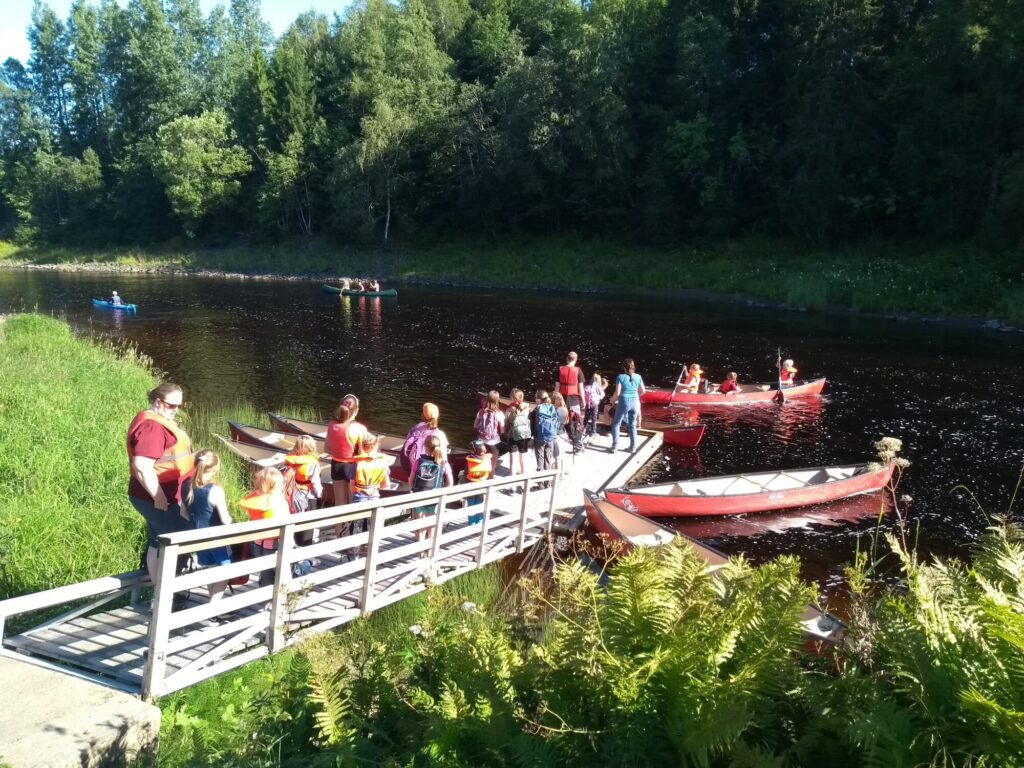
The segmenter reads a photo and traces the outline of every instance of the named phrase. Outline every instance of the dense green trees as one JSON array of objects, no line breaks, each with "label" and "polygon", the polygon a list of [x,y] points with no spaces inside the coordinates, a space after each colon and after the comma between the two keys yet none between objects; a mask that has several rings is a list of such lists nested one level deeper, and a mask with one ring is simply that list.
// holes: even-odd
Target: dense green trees
[{"label": "dense green trees", "polygon": [[[7,61],[0,79],[0,228],[50,239],[149,240],[184,231],[219,241],[244,233],[266,238],[292,234],[386,242],[396,236],[572,231],[645,240],[766,233],[826,243],[872,237],[932,236],[1016,246],[1024,233],[1024,75],[1020,47],[1024,18],[1013,3],[891,0],[738,0],[594,0],[580,4],[566,0],[363,0],[334,20],[306,13],[275,43],[252,0],[236,0],[204,17],[196,0],[133,0],[126,6],[77,0],[64,21],[41,3],[34,8],[28,62]],[[229,154],[230,196],[209,189],[184,206],[179,180],[194,173],[194,155],[160,152],[172,126],[219,124],[228,119],[212,145]],[[64,201],[108,213],[69,224]],[[243,164],[229,148],[235,141],[248,157]],[[66,186],[81,171],[94,181]]]}]

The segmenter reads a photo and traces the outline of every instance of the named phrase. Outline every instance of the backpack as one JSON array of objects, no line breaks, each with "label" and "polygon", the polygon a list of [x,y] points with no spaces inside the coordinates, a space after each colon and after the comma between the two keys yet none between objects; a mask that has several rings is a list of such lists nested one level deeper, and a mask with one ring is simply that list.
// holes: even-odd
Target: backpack
[{"label": "backpack", "polygon": [[420,462],[416,474],[411,481],[411,488],[412,492],[418,492],[428,490],[432,490],[440,488],[443,482],[443,469],[432,459],[423,458]]},{"label": "backpack", "polygon": [[520,410],[517,408],[511,408],[508,413],[512,420],[510,431],[510,436],[513,441],[519,441],[531,438],[531,430],[529,416],[529,409]]},{"label": "backpack", "polygon": [[418,426],[412,428],[407,436],[406,440],[402,447],[399,458],[401,466],[407,474],[411,472],[416,459],[424,452],[424,446],[428,437],[435,432],[428,427],[420,428]]},{"label": "backpack", "polygon": [[536,411],[537,431],[536,438],[539,443],[545,444],[553,441],[557,438],[557,434],[559,430],[559,414],[553,405],[549,403],[543,403],[537,406]]},{"label": "backpack", "polygon": [[477,417],[475,424],[478,438],[482,440],[486,443],[492,443],[498,441],[500,437],[499,433],[498,418],[497,414],[492,411],[482,411]]}]

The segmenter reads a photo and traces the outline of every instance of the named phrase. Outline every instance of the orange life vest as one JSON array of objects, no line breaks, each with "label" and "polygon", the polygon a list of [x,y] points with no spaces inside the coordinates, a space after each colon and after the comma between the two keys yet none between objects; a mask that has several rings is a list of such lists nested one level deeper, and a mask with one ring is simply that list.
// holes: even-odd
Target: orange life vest
[{"label": "orange life vest", "polygon": [[564,396],[580,396],[579,383],[579,368],[575,366],[564,365],[559,368],[559,392]]},{"label": "orange life vest", "polygon": [[366,427],[354,420],[344,424],[332,420],[328,427],[325,442],[325,448],[331,455],[333,461],[343,463],[349,463],[356,460],[355,451],[356,446],[367,433]]},{"label": "orange life vest", "polygon": [[795,381],[795,376],[798,370],[794,367],[791,366],[781,369],[780,376],[780,382],[783,384],[793,384]]},{"label": "orange life vest", "polygon": [[466,475],[467,482],[477,482],[489,479],[493,472],[492,461],[492,457],[488,452],[480,456],[471,454],[467,456]]},{"label": "orange life vest", "polygon": [[319,470],[319,463],[317,455],[303,454],[290,454],[285,457],[284,461],[286,465],[294,470],[296,484],[307,491],[312,485],[312,480],[314,476]]},{"label": "orange life vest", "polygon": [[697,373],[688,373],[688,374],[683,383],[683,387],[687,389],[691,389],[694,391],[698,391],[700,387],[701,375]]},{"label": "orange life vest", "polygon": [[[290,511],[287,499],[281,493],[273,494],[266,494],[256,491],[252,491],[241,500],[240,505],[251,520],[259,520],[287,517]],[[275,535],[253,542],[265,549],[270,549],[274,547],[274,543],[279,536]]]},{"label": "orange life vest", "polygon": [[167,483],[176,481],[192,472],[194,465],[194,460],[191,442],[187,434],[172,421],[150,410],[139,412],[129,426],[126,446],[130,463],[134,456],[131,441],[133,435],[145,421],[155,421],[172,434],[175,438],[175,443],[153,464],[157,474],[158,483]]},{"label": "orange life vest", "polygon": [[362,493],[367,494],[384,486],[387,482],[390,462],[388,458],[377,453],[371,454],[362,454],[356,457],[356,470],[351,489],[353,493]]}]

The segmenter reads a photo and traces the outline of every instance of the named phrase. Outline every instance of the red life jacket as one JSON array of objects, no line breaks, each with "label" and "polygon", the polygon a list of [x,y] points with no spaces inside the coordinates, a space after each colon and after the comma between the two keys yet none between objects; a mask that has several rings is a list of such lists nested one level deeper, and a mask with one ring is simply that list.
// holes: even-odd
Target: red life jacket
[{"label": "red life jacket", "polygon": [[478,456],[474,454],[467,456],[466,477],[467,482],[477,482],[489,479],[493,472],[492,459],[490,453],[488,453]]},{"label": "red life jacket", "polygon": [[294,469],[296,485],[305,490],[309,490],[312,485],[312,479],[319,470],[319,462],[316,455],[304,454],[288,454],[284,460],[285,464]]},{"label": "red life jacket", "polygon": [[389,457],[383,456],[378,453],[362,454],[356,457],[356,470],[351,489],[353,494],[358,493],[370,494],[371,491],[375,491],[386,485],[388,477],[388,469],[390,465]]},{"label": "red life jacket", "polygon": [[193,471],[194,461],[191,442],[187,434],[172,421],[150,410],[145,410],[137,414],[128,428],[126,446],[130,464],[134,456],[132,445],[132,437],[146,420],[155,421],[175,437],[175,443],[153,464],[160,484],[174,482],[186,476]]},{"label": "red life jacket", "polygon": [[325,449],[331,456],[333,461],[343,463],[349,463],[355,460],[355,447],[367,433],[366,427],[355,421],[351,421],[345,424],[335,421],[331,421],[328,427],[325,440]]},{"label": "red life jacket", "polygon": [[797,370],[794,366],[790,366],[780,370],[780,382],[783,384],[787,384],[792,385],[795,381],[795,377]]},{"label": "red life jacket", "polygon": [[579,368],[575,366],[564,365],[559,368],[559,392],[565,396],[580,396],[579,381]]}]

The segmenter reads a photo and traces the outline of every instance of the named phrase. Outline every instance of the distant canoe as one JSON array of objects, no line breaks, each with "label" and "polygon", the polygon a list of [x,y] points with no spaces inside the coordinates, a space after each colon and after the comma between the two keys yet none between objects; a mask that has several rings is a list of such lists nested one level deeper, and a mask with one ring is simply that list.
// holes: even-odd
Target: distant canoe
[{"label": "distant canoe", "polygon": [[883,465],[853,465],[764,472],[752,472],[736,475],[708,477],[629,488],[611,488],[605,490],[606,498],[630,511],[646,516],[707,516],[760,513],[829,502],[860,494],[877,492],[889,484],[894,468],[893,464]]},{"label": "distant canoe", "polygon": [[345,296],[360,297],[397,297],[398,293],[396,289],[388,289],[377,291],[362,291],[345,289],[329,284],[322,284],[321,288],[324,293],[335,294],[340,294]]},{"label": "distant canoe", "polygon": [[[677,392],[672,388],[647,387],[645,394],[640,396],[641,403],[659,405],[718,406],[731,406],[773,401],[778,395],[778,383],[774,382],[757,384],[740,384],[742,391],[734,394]],[[814,396],[822,393],[826,384],[825,377],[816,380],[801,381],[790,387],[784,388],[783,392],[786,399]]]},{"label": "distant canoe", "polygon": [[[638,546],[658,546],[682,537],[707,563],[709,571],[713,572],[727,564],[728,560],[726,555],[685,535],[635,514],[610,501],[584,488],[584,505],[588,520],[594,529],[614,540],[621,540],[628,550]],[[814,644],[822,642],[834,644],[841,640],[845,632],[845,626],[841,621],[813,605],[808,605],[799,620],[810,650],[814,650]]]},{"label": "distant canoe", "polygon": [[122,304],[116,305],[108,301],[94,297],[91,304],[95,307],[103,308],[116,311],[123,311],[133,313],[137,311],[137,308],[135,304]]}]

